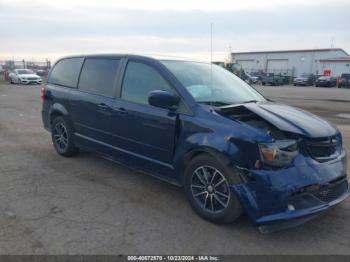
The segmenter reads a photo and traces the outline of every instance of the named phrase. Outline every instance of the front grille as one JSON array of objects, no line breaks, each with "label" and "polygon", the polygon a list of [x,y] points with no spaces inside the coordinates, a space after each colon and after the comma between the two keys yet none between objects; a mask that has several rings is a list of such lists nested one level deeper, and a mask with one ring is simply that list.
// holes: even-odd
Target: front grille
[{"label": "front grille", "polygon": [[346,179],[342,179],[344,180],[338,181],[335,183],[329,183],[325,185],[318,186],[316,189],[313,187],[306,191],[314,196],[324,202],[330,202],[338,198],[344,194],[348,189],[348,183]]},{"label": "front grille", "polygon": [[28,80],[37,80],[37,78],[28,78]]},{"label": "front grille", "polygon": [[341,150],[341,140],[340,136],[333,136],[331,137],[320,138],[312,139],[307,139],[305,142],[307,151],[311,157],[320,162],[323,162],[328,161],[335,158],[340,154]]}]

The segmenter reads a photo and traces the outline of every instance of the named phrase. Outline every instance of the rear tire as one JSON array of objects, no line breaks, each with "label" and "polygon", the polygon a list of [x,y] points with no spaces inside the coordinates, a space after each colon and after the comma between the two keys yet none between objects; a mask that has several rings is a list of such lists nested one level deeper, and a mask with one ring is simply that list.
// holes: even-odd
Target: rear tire
[{"label": "rear tire", "polygon": [[186,168],[184,176],[184,187],[186,195],[194,211],[203,218],[217,224],[225,224],[233,222],[242,215],[243,210],[239,200],[235,193],[229,186],[236,181],[235,176],[236,174],[224,166],[211,156],[206,154],[201,154],[190,161],[190,162]]},{"label": "rear tire", "polygon": [[75,156],[79,151],[79,148],[76,147],[74,143],[73,137],[73,133],[72,129],[63,116],[59,116],[55,118],[54,118],[51,125],[51,131],[52,141],[55,149],[58,154],[62,156],[69,157]]}]

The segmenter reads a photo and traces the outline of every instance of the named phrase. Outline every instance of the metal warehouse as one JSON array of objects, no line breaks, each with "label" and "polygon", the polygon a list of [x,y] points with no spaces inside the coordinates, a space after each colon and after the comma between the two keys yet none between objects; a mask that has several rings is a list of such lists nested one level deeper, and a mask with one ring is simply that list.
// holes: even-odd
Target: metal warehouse
[{"label": "metal warehouse", "polygon": [[271,51],[239,52],[231,53],[231,59],[233,63],[239,63],[245,71],[249,73],[263,71],[263,72],[279,74],[291,76],[299,76],[304,73],[320,75],[327,69],[331,70],[331,75],[338,75],[342,73],[350,72],[350,57],[347,52],[340,48],[326,48],[324,49],[315,49],[293,50]]}]

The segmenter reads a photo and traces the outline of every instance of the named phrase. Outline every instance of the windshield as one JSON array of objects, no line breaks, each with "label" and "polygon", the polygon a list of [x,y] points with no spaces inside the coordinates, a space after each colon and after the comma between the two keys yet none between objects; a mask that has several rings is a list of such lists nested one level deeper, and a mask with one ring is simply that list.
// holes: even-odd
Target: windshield
[{"label": "windshield", "polygon": [[17,73],[20,74],[33,74],[33,71],[29,70],[28,70],[22,69],[24,70],[17,70]]},{"label": "windshield", "polygon": [[342,74],[341,76],[342,78],[346,78],[349,79],[350,78],[350,74]]},{"label": "windshield", "polygon": [[304,74],[306,73],[303,74],[299,77],[304,77],[307,78],[312,76],[309,74]]},{"label": "windshield", "polygon": [[215,105],[235,104],[247,102],[266,101],[265,98],[249,85],[225,69],[215,65],[211,65],[206,63],[182,61],[171,61],[167,60],[162,62],[177,78],[190,93],[198,103],[211,103]]}]

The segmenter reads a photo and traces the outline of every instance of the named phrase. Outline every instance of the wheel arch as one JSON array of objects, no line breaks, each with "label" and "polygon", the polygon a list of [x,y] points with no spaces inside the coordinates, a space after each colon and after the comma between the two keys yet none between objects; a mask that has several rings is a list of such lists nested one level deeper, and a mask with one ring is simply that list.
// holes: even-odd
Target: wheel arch
[{"label": "wheel arch", "polygon": [[59,116],[61,116],[65,117],[65,118],[71,126],[72,128],[72,122],[69,116],[68,111],[63,105],[58,103],[54,103],[50,109],[49,112],[49,120],[50,126],[51,126],[53,119],[54,119]]},{"label": "wheel arch", "polygon": [[[215,148],[207,146],[198,146],[200,147],[193,148],[189,150],[185,153],[183,158],[181,162],[180,175],[179,173],[180,179],[180,181],[183,185],[184,179],[184,175],[186,168],[191,161],[192,160],[196,157],[203,154],[209,155],[225,167],[227,168],[231,168],[233,169],[235,165],[234,164],[232,160],[229,156]],[[241,177],[237,175],[234,179],[234,183],[239,183],[242,181]]]}]

